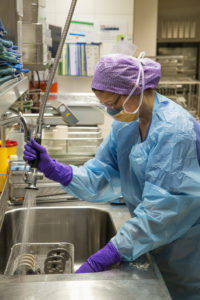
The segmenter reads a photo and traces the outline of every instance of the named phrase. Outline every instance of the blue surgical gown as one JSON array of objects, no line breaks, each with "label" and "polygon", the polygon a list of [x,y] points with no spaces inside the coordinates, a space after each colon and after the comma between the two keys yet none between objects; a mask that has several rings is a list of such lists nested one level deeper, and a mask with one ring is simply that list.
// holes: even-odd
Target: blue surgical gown
[{"label": "blue surgical gown", "polygon": [[103,202],[110,201],[122,196],[129,209],[131,216],[111,240],[121,255],[123,261],[132,261],[151,250],[155,258],[173,299],[180,300],[200,300],[200,169],[197,140],[198,124],[188,112],[168,98],[156,93],[154,103],[151,123],[149,127],[148,134],[143,142],[141,140],[138,121],[127,123],[114,121],[109,135],[99,148],[94,159],[90,160],[80,167],[73,166],[73,178],[68,187],[63,187],[66,192],[86,201]]}]

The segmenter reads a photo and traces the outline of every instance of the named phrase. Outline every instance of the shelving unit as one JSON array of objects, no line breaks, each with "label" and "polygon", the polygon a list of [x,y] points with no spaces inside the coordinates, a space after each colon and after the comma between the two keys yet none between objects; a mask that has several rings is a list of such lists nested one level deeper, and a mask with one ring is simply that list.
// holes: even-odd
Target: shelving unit
[{"label": "shelving unit", "polygon": [[67,42],[64,46],[62,53],[61,61],[60,61],[58,69],[58,74],[62,76],[83,77],[92,77],[94,72],[95,67],[100,57],[100,43],[89,43]]},{"label": "shelving unit", "polygon": [[200,81],[198,80],[193,80],[189,78],[180,80],[176,80],[178,79],[172,77],[169,81],[169,79],[163,80],[160,81],[157,90],[158,92],[168,97],[184,107],[186,109],[199,121],[200,119]]},{"label": "shelving unit", "polygon": [[1,119],[1,115],[6,112],[13,103],[27,91],[29,87],[28,84],[28,79],[29,78],[25,77],[20,80],[16,81],[16,79],[7,81],[7,82],[0,86],[0,117]]}]

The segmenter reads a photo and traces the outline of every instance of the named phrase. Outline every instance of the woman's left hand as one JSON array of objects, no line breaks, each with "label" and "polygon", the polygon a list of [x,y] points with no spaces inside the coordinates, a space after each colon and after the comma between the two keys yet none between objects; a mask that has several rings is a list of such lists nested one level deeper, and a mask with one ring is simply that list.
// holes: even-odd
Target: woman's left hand
[{"label": "woman's left hand", "polygon": [[97,252],[88,258],[88,260],[83,264],[80,267],[75,273],[88,273],[99,272],[104,271],[108,269],[113,265],[119,262],[121,262],[121,257],[119,253],[115,247],[110,241],[105,247],[101,249]]}]

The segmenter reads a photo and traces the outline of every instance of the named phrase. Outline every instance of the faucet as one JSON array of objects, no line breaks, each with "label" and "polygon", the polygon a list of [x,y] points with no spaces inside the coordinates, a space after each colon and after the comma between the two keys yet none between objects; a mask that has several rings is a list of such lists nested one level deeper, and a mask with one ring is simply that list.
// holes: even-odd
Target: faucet
[{"label": "faucet", "polygon": [[[3,115],[1,119],[0,118],[1,136],[2,146],[5,147],[5,129],[4,127],[9,125],[17,123],[21,123],[23,125],[24,131],[24,140],[26,143],[29,139],[29,133],[26,120],[21,112],[18,112],[18,111],[14,109],[10,109],[10,112],[9,111]],[[13,115],[11,113],[15,113],[15,115]],[[11,116],[9,116],[10,114],[11,114]]]},{"label": "faucet", "polygon": [[[24,141],[27,142],[30,140],[30,132],[29,132],[26,120],[22,113],[12,108],[10,108],[8,112],[4,114],[0,120],[1,134],[1,143],[4,148],[5,146],[5,126],[12,125],[10,124],[20,123],[23,125],[24,133]],[[25,163],[24,174],[24,181],[28,184],[27,188],[32,189],[37,189],[36,185],[37,179],[41,179],[43,178],[43,174],[39,172],[36,172],[36,170],[33,165],[33,171],[32,169],[29,173],[26,169],[27,169],[27,163]],[[12,114],[14,113],[15,115]]]},{"label": "faucet", "polygon": [[[9,111],[4,114],[0,120],[1,136],[1,143],[4,148],[6,143],[5,134],[5,126],[12,125],[10,124],[20,123],[23,125],[24,131],[24,141],[27,142],[30,140],[30,136],[26,120],[21,112],[19,112],[16,110],[12,108],[10,108]],[[43,178],[43,175],[35,170],[34,168],[32,172],[28,172],[26,171],[27,167],[27,163],[25,163],[24,181],[29,184],[27,188],[36,189],[36,183],[38,178],[41,179]],[[13,114],[14,112],[14,116]]]},{"label": "faucet", "polygon": [[37,168],[31,166],[31,170],[29,171],[27,171],[27,161],[25,164],[24,172],[24,176],[23,178],[26,184],[27,182],[28,186],[25,188],[27,189],[38,190],[37,186],[36,183],[37,185],[37,180],[39,179],[43,179],[44,175],[40,172],[38,172]]},{"label": "faucet", "polygon": [[[20,123],[23,125],[24,131],[24,141],[27,142],[30,140],[30,137],[28,128],[26,120],[21,112],[19,112],[16,110],[12,108],[9,109],[11,110],[4,114],[0,120],[1,135],[1,139],[2,145],[4,148],[6,143],[5,132],[5,126],[12,125],[10,124]],[[36,182],[38,178],[42,178],[42,174],[37,173],[37,175],[35,170],[32,171],[34,172],[28,172],[26,171],[27,163],[25,165],[24,171],[25,169],[24,176],[24,181],[30,185],[28,187],[32,189],[37,189],[36,186]],[[15,115],[12,114],[14,113]],[[11,113],[11,117],[10,115]]]}]

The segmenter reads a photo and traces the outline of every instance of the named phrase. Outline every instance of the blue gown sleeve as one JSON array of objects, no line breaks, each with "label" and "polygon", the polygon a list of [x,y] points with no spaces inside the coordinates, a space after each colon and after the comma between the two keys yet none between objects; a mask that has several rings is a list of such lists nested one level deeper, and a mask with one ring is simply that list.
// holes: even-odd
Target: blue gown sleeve
[{"label": "blue gown sleeve", "polygon": [[69,194],[83,200],[91,202],[102,202],[111,201],[120,197],[121,195],[120,179],[117,161],[116,142],[115,132],[111,127],[111,131],[109,135],[100,146],[96,154],[94,159],[92,159],[87,162],[81,167],[73,166],[73,177],[71,183],[66,187],[62,186],[63,189]]},{"label": "blue gown sleeve", "polygon": [[136,208],[134,212],[134,217],[128,220],[111,240],[119,252],[123,261],[129,261],[134,260],[143,254],[163,245],[167,244],[175,240],[184,234],[197,220],[200,214],[200,168],[198,163],[194,131],[187,133],[182,132],[178,133],[173,129],[160,134],[158,138],[150,141],[148,151],[148,158],[145,175],[145,182],[141,202]]},{"label": "blue gown sleeve", "polygon": [[200,123],[198,122],[193,118],[192,119],[194,127],[194,130],[196,134],[196,141],[197,155],[198,161],[200,166]]}]

